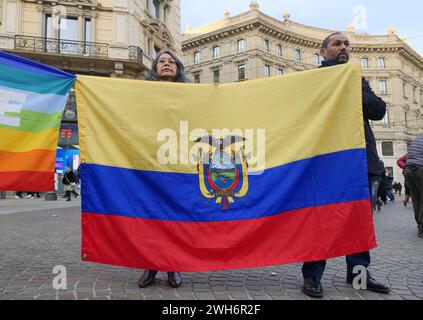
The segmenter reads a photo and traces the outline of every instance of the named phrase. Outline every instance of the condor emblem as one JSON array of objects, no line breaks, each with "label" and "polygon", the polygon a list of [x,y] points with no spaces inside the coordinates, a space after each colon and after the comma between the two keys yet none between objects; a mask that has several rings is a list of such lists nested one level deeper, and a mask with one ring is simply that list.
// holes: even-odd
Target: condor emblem
[{"label": "condor emblem", "polygon": [[199,149],[197,157],[198,162],[197,167],[199,178],[199,184],[202,196],[210,200],[215,199],[215,202],[222,205],[222,209],[226,210],[229,209],[229,205],[235,202],[235,198],[242,198],[247,195],[249,186],[248,179],[248,165],[245,153],[245,144],[237,149],[227,151],[231,146],[239,142],[244,142],[245,138],[233,135],[227,136],[223,139],[217,139],[210,135],[197,139],[196,142],[206,143],[212,147],[209,152],[204,152],[204,149]]}]

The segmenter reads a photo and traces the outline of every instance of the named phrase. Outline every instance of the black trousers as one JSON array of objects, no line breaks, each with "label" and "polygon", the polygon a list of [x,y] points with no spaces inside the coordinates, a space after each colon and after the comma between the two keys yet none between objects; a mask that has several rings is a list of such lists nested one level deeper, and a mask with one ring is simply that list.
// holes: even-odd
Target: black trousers
[{"label": "black trousers", "polygon": [[[303,278],[314,278],[320,281],[323,275],[325,269],[326,263],[326,259],[321,261],[309,262],[304,263],[302,268]],[[353,274],[354,267],[358,266],[362,266],[366,268],[370,265],[371,260],[369,251],[365,252],[346,256],[347,271],[347,275]]]},{"label": "black trousers", "polygon": [[[304,263],[302,268],[303,278],[312,278],[316,279],[320,281],[323,275],[325,268],[326,264],[326,260],[320,260],[322,261],[306,262]],[[347,275],[352,275],[354,267],[358,266],[362,266],[366,268],[370,265],[371,261],[369,250],[365,252],[359,253],[346,256],[347,271]],[[375,197],[378,193],[378,190],[380,182],[380,176],[375,176],[369,175],[368,179],[369,183],[369,193],[371,198],[372,208],[372,212],[374,209]]]},{"label": "black trousers", "polygon": [[406,177],[412,200],[415,217],[417,224],[419,228],[423,228],[423,166],[407,166],[404,171],[404,176]]},{"label": "black trousers", "polygon": [[65,192],[65,196],[63,196],[69,200],[71,200],[71,193],[74,194],[75,197],[79,196],[79,194],[73,190],[66,190]]}]

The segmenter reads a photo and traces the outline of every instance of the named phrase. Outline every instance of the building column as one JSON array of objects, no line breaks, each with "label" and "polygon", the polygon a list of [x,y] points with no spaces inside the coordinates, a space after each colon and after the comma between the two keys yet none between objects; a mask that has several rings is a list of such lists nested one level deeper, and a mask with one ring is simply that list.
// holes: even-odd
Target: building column
[{"label": "building column", "polygon": [[54,9],[56,8],[54,6],[52,11],[51,18],[51,36],[54,40],[55,39],[59,38],[60,18],[60,12]]},{"label": "building column", "polygon": [[91,42],[96,42],[96,16],[94,13],[91,17]]},{"label": "building column", "polygon": [[37,5],[38,19],[38,25],[40,26],[38,30],[38,37],[45,37],[46,24],[44,16],[44,10],[42,5]]},{"label": "building column", "polygon": [[84,41],[84,17],[82,15],[78,15],[78,41]]},{"label": "building column", "polygon": [[158,11],[160,11],[159,15],[160,19],[161,22],[165,23],[164,19],[165,15],[165,6],[163,2],[160,2],[160,8],[159,6],[160,10]]}]

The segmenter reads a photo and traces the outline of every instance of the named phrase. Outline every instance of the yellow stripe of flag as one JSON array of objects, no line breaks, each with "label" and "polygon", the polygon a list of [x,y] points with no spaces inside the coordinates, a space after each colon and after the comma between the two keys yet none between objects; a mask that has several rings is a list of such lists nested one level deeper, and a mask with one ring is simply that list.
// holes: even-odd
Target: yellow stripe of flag
[{"label": "yellow stripe of flag", "polygon": [[[79,76],[76,85],[80,131],[81,158],[88,163],[142,170],[189,173],[196,173],[196,167],[180,158],[181,150],[185,151],[186,132],[194,137],[193,130],[199,128],[211,133],[213,129],[241,129],[242,133],[247,129],[257,133],[259,128],[265,130],[265,168],[249,168],[253,170],[267,169],[310,157],[357,148],[365,148],[364,130],[357,131],[363,124],[361,101],[361,69],[359,64],[352,63],[340,66],[290,74],[285,76],[224,85],[207,85],[152,82]],[[166,141],[157,141],[160,134],[166,136],[166,132],[178,134],[177,164],[161,164],[157,159],[157,153]],[[183,126],[181,137],[181,121],[189,127]],[[195,144],[190,141],[188,150]],[[258,154],[255,147],[253,154]]]},{"label": "yellow stripe of flag", "polygon": [[26,152],[34,150],[50,150],[55,151],[57,148],[57,141],[59,132],[58,129],[48,129],[40,133],[19,131],[11,129],[0,128],[0,151],[13,152]]}]

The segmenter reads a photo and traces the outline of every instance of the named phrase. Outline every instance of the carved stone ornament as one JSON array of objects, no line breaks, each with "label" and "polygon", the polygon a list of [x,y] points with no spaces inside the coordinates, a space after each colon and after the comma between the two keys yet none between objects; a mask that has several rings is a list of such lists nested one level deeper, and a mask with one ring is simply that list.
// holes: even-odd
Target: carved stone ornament
[{"label": "carved stone ornament", "polygon": [[151,32],[154,36],[158,37],[160,41],[167,42],[170,46],[174,46],[175,42],[175,41],[170,31],[166,26],[166,25],[157,19],[153,18],[149,18],[145,19],[141,22],[144,27]]}]

